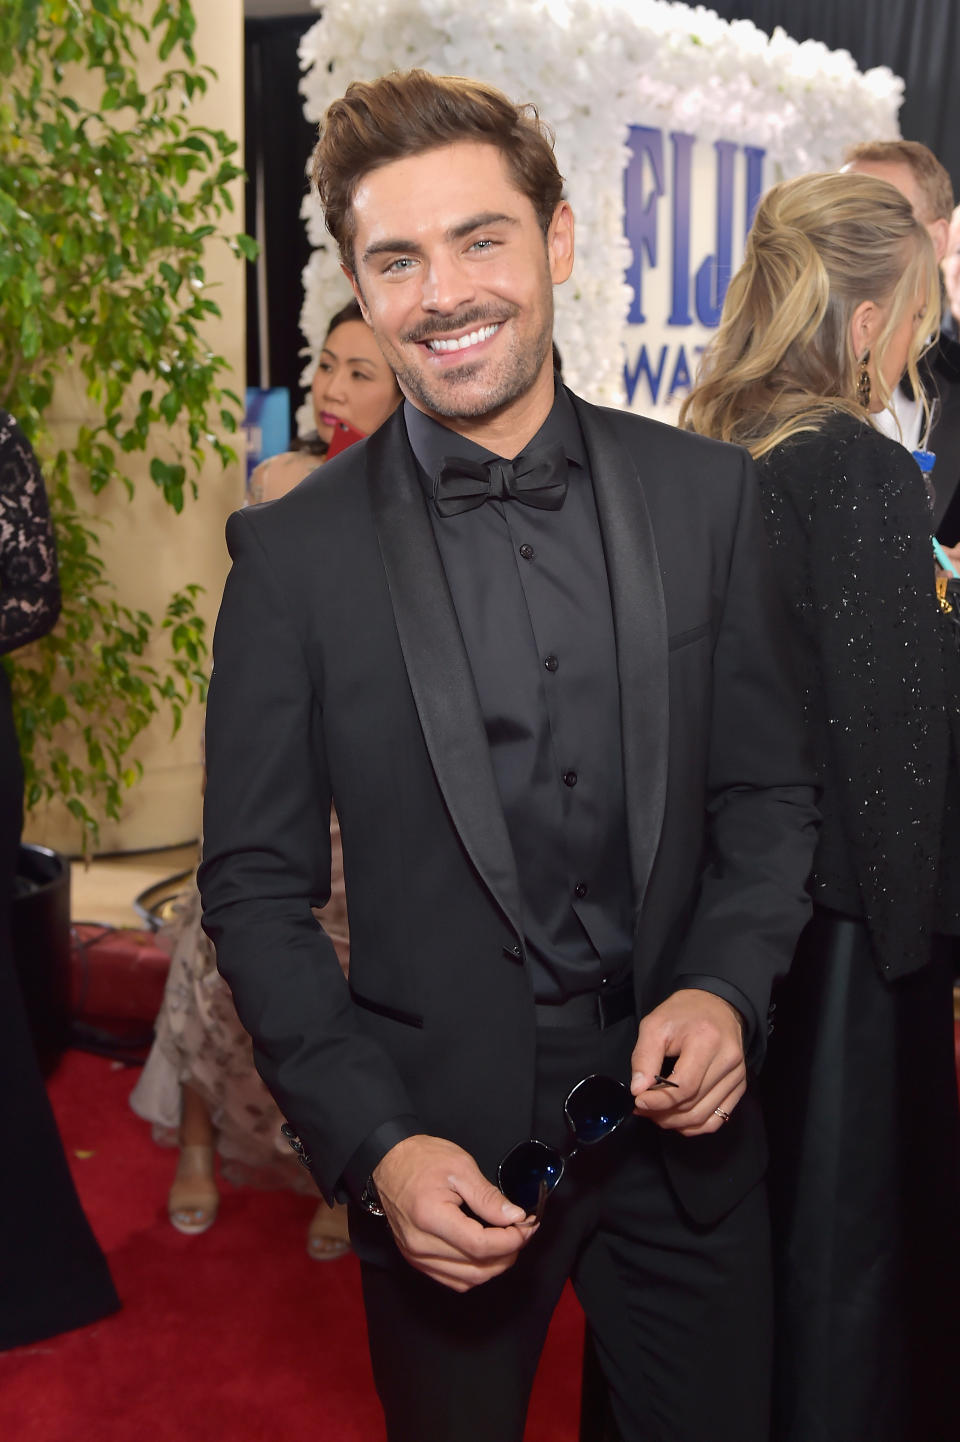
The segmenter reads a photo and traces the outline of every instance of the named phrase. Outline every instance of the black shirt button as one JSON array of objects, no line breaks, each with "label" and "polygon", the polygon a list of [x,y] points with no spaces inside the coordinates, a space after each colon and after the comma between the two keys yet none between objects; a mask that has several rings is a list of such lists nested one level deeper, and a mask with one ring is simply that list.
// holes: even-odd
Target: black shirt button
[{"label": "black shirt button", "polygon": [[526,560],[532,560],[535,556],[535,551],[533,546],[527,543],[523,543],[519,548],[519,553],[522,558]]},{"label": "black shirt button", "polygon": [[546,655],[544,662],[545,667],[550,673],[554,672],[558,669],[559,663],[557,656],[553,654]]},{"label": "black shirt button", "polygon": [[579,899],[583,899],[587,894],[589,889],[587,883],[581,882],[576,884],[574,890],[575,896]]},{"label": "black shirt button", "polygon": [[562,778],[565,785],[571,788],[577,785],[578,779],[578,775],[574,770],[565,771]]}]

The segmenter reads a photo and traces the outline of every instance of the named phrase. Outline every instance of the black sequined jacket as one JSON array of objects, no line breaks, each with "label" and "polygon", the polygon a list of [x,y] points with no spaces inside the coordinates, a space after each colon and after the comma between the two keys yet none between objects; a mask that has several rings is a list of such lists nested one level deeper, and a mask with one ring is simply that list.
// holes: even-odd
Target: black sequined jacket
[{"label": "black sequined jacket", "polygon": [[957,786],[951,727],[960,674],[960,660],[935,596],[930,511],[920,470],[903,447],[842,412],[819,431],[794,437],[761,459],[758,465],[764,512],[785,598],[796,625],[793,631],[809,736],[821,774],[823,823],[811,881],[816,902],[867,921],[882,974],[890,979],[915,971],[928,960],[930,935],[938,921],[940,875],[957,875],[954,858],[941,855],[942,844],[957,848],[960,837],[943,822],[948,788]]}]

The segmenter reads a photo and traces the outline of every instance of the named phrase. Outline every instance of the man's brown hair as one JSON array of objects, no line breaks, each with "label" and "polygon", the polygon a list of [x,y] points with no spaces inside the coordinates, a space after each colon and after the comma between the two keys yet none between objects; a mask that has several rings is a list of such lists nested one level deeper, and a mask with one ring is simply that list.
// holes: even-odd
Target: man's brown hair
[{"label": "man's brown hair", "polygon": [[563,179],[556,164],[552,134],[532,105],[514,105],[501,91],[480,82],[460,77],[437,76],[418,68],[405,72],[393,72],[374,81],[350,83],[343,97],[327,107],[312,160],[311,173],[323,206],[327,228],[336,242],[342,263],[353,273],[355,227],[352,204],[356,187],[367,173],[391,162],[454,143],[472,141],[490,144],[500,150],[516,187],[531,200],[545,236],[563,192]]},{"label": "man's brown hair", "polygon": [[954,206],[953,186],[949,173],[929,148],[918,142],[900,139],[888,141],[866,141],[850,147],[844,157],[844,166],[854,165],[860,162],[908,165],[922,193],[927,214],[919,218],[926,224],[942,218],[949,222]]}]

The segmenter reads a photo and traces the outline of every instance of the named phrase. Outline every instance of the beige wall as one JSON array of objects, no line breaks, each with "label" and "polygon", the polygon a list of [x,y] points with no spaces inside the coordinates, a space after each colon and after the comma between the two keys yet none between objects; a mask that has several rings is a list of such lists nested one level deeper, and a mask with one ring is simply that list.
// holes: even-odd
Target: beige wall
[{"label": "beige wall", "polygon": [[[121,603],[161,616],[171,593],[192,580],[207,588],[199,607],[207,619],[210,639],[228,563],[223,537],[224,520],[243,500],[243,463],[224,471],[214,456],[199,477],[200,500],[187,500],[184,513],[176,517],[149,479],[150,455],[129,458],[138,489],[132,502],[117,485],[91,503],[91,513],[106,523],[99,527],[107,566]],[[136,753],[146,769],[143,780],[126,795],[122,820],[102,823],[100,851],[136,850],[179,844],[198,836],[200,813],[202,710],[196,703],[187,711],[181,731],[172,739],[170,720],[162,716],[139,740]],[[243,140],[243,0],[193,0],[198,26],[195,44],[199,63],[214,66],[219,77],[194,107],[196,120]],[[233,371],[223,382],[242,396],[244,388],[244,268],[222,241],[209,244],[204,265],[212,294],[222,309],[222,320],[211,320],[207,333],[211,347],[229,361]],[[77,824],[59,807],[27,816],[26,839],[76,853],[81,843]],[[58,389],[53,418],[54,436],[67,434],[87,418],[89,405],[80,385],[67,379]],[[229,232],[243,227],[242,186],[237,182],[234,195],[237,210],[222,221]],[[229,438],[242,455],[242,435]],[[149,80],[149,64],[142,68],[143,81]]]}]

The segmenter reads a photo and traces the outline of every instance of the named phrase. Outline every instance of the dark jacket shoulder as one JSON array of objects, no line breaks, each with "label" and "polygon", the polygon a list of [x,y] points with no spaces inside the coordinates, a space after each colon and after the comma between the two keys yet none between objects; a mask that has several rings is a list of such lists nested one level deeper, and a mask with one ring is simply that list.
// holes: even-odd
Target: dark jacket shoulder
[{"label": "dark jacket shoulder", "polygon": [[919,474],[918,466],[904,446],[882,434],[871,424],[845,412],[838,411],[815,429],[800,432],[779,444],[756,461],[761,478],[774,478],[791,489],[814,493],[831,489],[839,482],[900,489],[906,484],[915,485]]},{"label": "dark jacket shoulder", "polygon": [[960,385],[960,340],[942,330],[930,359],[932,369],[937,377],[951,385]]},{"label": "dark jacket shoulder", "polygon": [[357,501],[356,491],[365,474],[365,451],[369,440],[362,440],[330,460],[320,464],[297,485],[282,496],[245,509],[244,514],[258,530],[271,535],[278,529],[292,529],[320,513]]},{"label": "dark jacket shoulder", "polygon": [[341,571],[331,563],[355,550],[361,537],[368,546],[373,534],[367,485],[365,451],[369,441],[363,440],[323,464],[283,496],[235,512],[228,521],[226,535],[230,554],[235,557],[237,546],[254,541],[283,585],[295,576],[304,577]]},{"label": "dark jacket shoulder", "polygon": [[681,429],[674,425],[624,410],[597,406],[573,396],[576,406],[597,424],[607,427],[631,453],[647,462],[649,458],[666,454],[679,461],[684,461],[696,470],[707,476],[721,473],[730,467],[740,469],[747,454],[741,447]]}]

